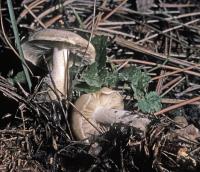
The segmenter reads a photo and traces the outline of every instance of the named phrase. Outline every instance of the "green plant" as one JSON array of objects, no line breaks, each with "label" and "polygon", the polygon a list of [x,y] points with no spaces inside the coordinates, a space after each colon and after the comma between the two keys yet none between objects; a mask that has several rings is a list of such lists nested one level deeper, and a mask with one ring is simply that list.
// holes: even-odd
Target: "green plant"
[{"label": "green plant", "polygon": [[82,73],[79,81],[75,85],[75,89],[86,93],[93,92],[99,90],[104,86],[111,87],[115,86],[120,83],[127,84],[131,89],[131,95],[129,95],[139,102],[137,103],[138,107],[142,112],[147,113],[152,113],[160,110],[161,109],[161,105],[160,98],[156,93],[157,92],[147,92],[149,83],[151,79],[146,72],[144,72],[137,68],[133,67],[125,68],[119,71],[113,70],[107,67],[106,64],[106,48],[107,46],[106,41],[106,37],[104,37],[98,36],[93,39],[93,43],[97,51],[96,62],[86,68]]},{"label": "green plant", "polygon": [[153,92],[146,93],[144,97],[143,98],[138,100],[138,107],[142,112],[149,113],[153,113],[160,110],[162,106],[160,100],[160,96],[157,95],[157,93],[152,91]]},{"label": "green plant", "polygon": [[28,68],[25,61],[23,53],[20,42],[19,34],[16,21],[14,12],[12,2],[11,0],[7,0],[9,14],[10,16],[13,30],[16,43],[18,51],[19,51],[19,55],[20,55],[19,57],[22,63],[23,71],[25,75],[25,77],[27,81],[29,89],[29,91],[31,91],[32,85],[32,84],[29,72],[28,73]]},{"label": "green plant", "polygon": [[18,72],[15,76],[12,76],[14,77],[8,76],[8,78],[7,78],[10,83],[14,85],[14,84],[19,83],[26,83],[26,77],[23,71]]}]

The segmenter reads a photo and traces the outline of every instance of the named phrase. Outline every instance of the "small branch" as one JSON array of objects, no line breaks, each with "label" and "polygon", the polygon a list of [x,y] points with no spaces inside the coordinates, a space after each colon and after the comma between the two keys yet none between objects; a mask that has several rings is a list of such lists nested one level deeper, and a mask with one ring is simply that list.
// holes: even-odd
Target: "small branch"
[{"label": "small branch", "polygon": [[[173,58],[168,58],[168,57],[164,55],[145,48],[137,45],[134,42],[130,41],[125,40],[127,39],[117,37],[114,39],[114,43],[115,42],[119,45],[123,47],[125,47],[133,50],[139,52],[147,54],[145,55],[150,55],[157,58],[162,60],[166,60],[177,65],[182,65],[188,67],[195,66],[195,63],[190,62],[186,61]],[[199,66],[198,68],[197,66],[197,70],[200,70]]]},{"label": "small branch", "polygon": [[[183,102],[187,100],[176,99],[162,98],[161,101],[161,103],[168,104],[178,104]],[[199,105],[200,105],[200,102],[198,101],[194,102],[188,104]]]},{"label": "small branch", "polygon": [[160,96],[162,97],[168,93],[174,88],[178,85],[184,80],[185,80],[185,77],[182,78],[173,85]]},{"label": "small branch", "polygon": [[196,64],[194,65],[183,69],[179,69],[175,71],[168,73],[165,74],[160,76],[157,76],[151,79],[152,81],[155,80],[168,76],[183,72],[189,70],[191,70],[192,69],[200,66],[200,64]]},{"label": "small branch", "polygon": [[24,3],[24,6],[28,11],[34,18],[37,22],[38,20],[38,22],[42,27],[46,29],[47,28],[45,24],[30,10],[32,9],[29,9]]},{"label": "small branch", "polygon": [[185,25],[189,25],[195,23],[195,22],[199,22],[200,19],[196,19],[196,20],[191,21],[184,24],[181,24],[177,26],[170,28],[169,28],[165,30],[160,33],[157,33],[143,39],[138,41],[139,42],[135,42],[138,43],[136,44],[144,42],[148,40],[156,37],[161,34],[167,33],[167,32],[175,30],[185,26]]},{"label": "small branch", "polygon": [[[118,64],[125,63],[127,61],[130,63],[142,64],[147,65],[154,66],[158,66],[160,68],[174,70],[183,70],[180,68],[175,67],[162,64],[159,64],[152,62],[142,60],[134,59],[112,59],[114,60],[110,60],[110,62]],[[188,70],[185,71],[185,69],[183,72],[188,74],[200,77],[200,74],[199,73]]]},{"label": "small branch", "polygon": [[200,100],[200,96],[193,98],[182,102],[178,104],[173,105],[164,109],[162,109],[162,110],[155,113],[154,114],[155,116],[163,114],[170,111],[181,107],[186,105]]}]

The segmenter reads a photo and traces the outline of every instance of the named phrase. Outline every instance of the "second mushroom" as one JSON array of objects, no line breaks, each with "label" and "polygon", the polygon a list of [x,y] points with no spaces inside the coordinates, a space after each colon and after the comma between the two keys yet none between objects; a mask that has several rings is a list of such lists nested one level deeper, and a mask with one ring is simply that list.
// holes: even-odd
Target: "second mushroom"
[{"label": "second mushroom", "polygon": [[107,126],[114,124],[112,123],[117,123],[128,124],[128,125],[139,129],[143,131],[147,130],[146,129],[146,127],[150,122],[150,120],[146,117],[139,114],[140,113],[134,114],[133,112],[124,110],[124,107],[123,98],[118,91],[113,90],[105,87],[100,90],[94,93],[90,93],[81,95],[77,100],[75,103],[74,109],[71,118],[72,118],[71,122],[72,130],[76,138],[76,139],[80,140],[85,139],[93,135],[99,134],[99,124],[103,125],[104,127]]}]

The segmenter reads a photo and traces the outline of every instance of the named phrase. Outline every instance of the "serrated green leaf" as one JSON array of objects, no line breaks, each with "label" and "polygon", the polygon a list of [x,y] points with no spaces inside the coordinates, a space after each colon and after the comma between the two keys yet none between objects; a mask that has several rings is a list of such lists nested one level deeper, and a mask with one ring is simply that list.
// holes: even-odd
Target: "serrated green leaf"
[{"label": "serrated green leaf", "polygon": [[119,80],[118,73],[112,73],[108,72],[108,74],[105,80],[105,84],[104,82],[105,86],[115,86]]},{"label": "serrated green leaf", "polygon": [[105,68],[100,69],[102,70],[98,70],[98,66],[97,63],[93,63],[95,64],[90,65],[87,70],[83,73],[82,78],[83,81],[86,82],[89,86],[96,87],[100,87],[104,85],[105,86],[110,86],[114,85],[118,81],[118,77],[117,75],[110,72],[107,72],[109,71]]},{"label": "serrated green leaf", "polygon": [[160,110],[162,107],[162,103],[161,105],[160,97],[156,94],[158,93],[151,91],[153,92],[148,92],[150,93],[146,94],[144,98],[140,100],[138,100],[138,106],[141,111],[145,113],[153,113]]},{"label": "serrated green leaf", "polygon": [[134,98],[138,100],[144,97],[144,96],[146,92],[147,87],[150,80],[150,78],[146,73],[141,71],[141,70],[134,67],[124,69],[119,75],[119,78],[123,81],[130,83],[130,85],[134,93]]},{"label": "serrated green leaf", "polygon": [[82,77],[83,81],[85,81],[89,86],[96,87],[101,87],[102,83],[102,82],[99,76],[97,67],[97,63],[93,63],[93,64],[89,66],[87,70],[83,73]]},{"label": "serrated green leaf", "polygon": [[132,67],[130,68],[126,68],[123,70],[121,70],[123,71],[119,73],[119,79],[122,81],[131,81],[132,77],[134,74],[136,70],[136,69]]},{"label": "serrated green leaf", "polygon": [[135,70],[135,72],[132,76],[131,80],[132,86],[133,84],[136,88],[146,90],[147,87],[150,80],[150,78],[146,73],[141,71],[142,70]]}]

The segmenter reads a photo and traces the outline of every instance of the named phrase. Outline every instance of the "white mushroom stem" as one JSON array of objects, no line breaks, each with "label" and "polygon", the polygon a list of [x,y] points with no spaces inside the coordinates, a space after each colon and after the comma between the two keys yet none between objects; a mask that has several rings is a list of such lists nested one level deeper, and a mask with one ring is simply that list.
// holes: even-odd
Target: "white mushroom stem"
[{"label": "white mushroom stem", "polygon": [[[61,47],[57,48],[54,48],[53,57],[53,62],[51,75],[53,80],[55,84],[56,89],[55,92],[57,89],[57,93],[60,97],[62,95],[66,96],[69,86],[68,87],[69,81],[68,83],[69,78],[68,63],[69,54],[69,50]],[[56,98],[55,94],[54,93],[50,93],[50,95],[51,99],[55,100]]]},{"label": "white mushroom stem", "polygon": [[150,120],[146,117],[142,116],[137,113],[138,114],[135,114],[132,112],[124,110],[115,109],[111,109],[103,107],[97,107],[94,112],[93,111],[92,117],[97,123],[106,124],[120,123],[128,125],[139,129],[143,131],[146,131],[146,127],[150,122]]}]

